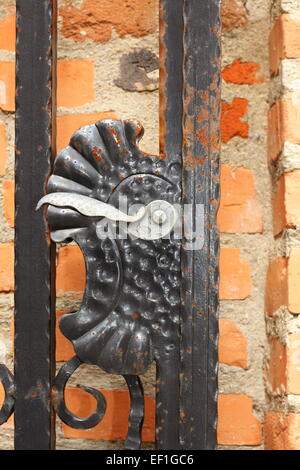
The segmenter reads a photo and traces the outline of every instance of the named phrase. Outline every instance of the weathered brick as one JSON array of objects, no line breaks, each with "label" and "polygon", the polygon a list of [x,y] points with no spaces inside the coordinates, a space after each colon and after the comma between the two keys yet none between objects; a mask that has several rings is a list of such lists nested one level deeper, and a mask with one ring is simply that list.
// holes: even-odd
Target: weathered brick
[{"label": "weathered brick", "polygon": [[286,390],[287,377],[286,376],[287,359],[286,348],[281,342],[279,338],[273,337],[269,339],[270,354],[269,365],[268,380],[270,385],[273,392],[280,393],[284,390]]},{"label": "weathered brick", "polygon": [[[64,437],[69,438],[78,438],[108,440],[124,440],[128,430],[128,419],[130,404],[129,393],[124,390],[101,390],[107,402],[107,408],[103,419],[98,425],[93,428],[85,430],[80,430],[71,428],[64,424],[62,426]],[[81,389],[68,388],[66,391],[66,402],[69,409],[74,413],[85,418],[95,410],[96,400]],[[155,404],[153,398],[145,396],[145,417],[142,434],[142,440],[148,442],[153,442],[155,437]]]},{"label": "weathered brick", "polygon": [[219,396],[218,407],[218,427],[217,429],[218,443],[224,445],[251,445],[253,446],[260,445],[261,441],[261,422],[254,416],[252,411],[253,405],[251,398],[246,395],[238,394],[226,394]]},{"label": "weathered brick", "polygon": [[118,35],[122,37],[129,34],[135,37],[141,37],[156,31],[158,23],[157,12],[157,0],[131,0],[129,3],[122,0],[103,0],[100,2],[97,0],[84,0],[79,8],[74,7],[69,0],[65,0],[59,12],[62,19],[62,34],[66,37],[74,40],[80,42],[90,39],[99,42],[107,42],[111,37],[113,31],[116,31]]},{"label": "weathered brick", "polygon": [[278,235],[285,228],[294,228],[300,225],[300,207],[299,203],[300,197],[300,170],[294,170],[294,171],[283,174],[278,181],[273,200],[273,221],[274,235]]},{"label": "weathered brick", "polygon": [[266,279],[265,300],[265,310],[268,315],[271,316],[282,306],[286,306],[288,302],[288,293],[287,270],[287,258],[281,257],[274,259],[270,261],[269,265]]},{"label": "weathered brick", "polygon": [[15,14],[10,14],[0,21],[0,49],[3,50],[11,51],[11,52],[15,51],[16,33],[16,19]]},{"label": "weathered brick", "polygon": [[267,413],[265,416],[264,426],[265,448],[267,450],[300,450],[300,414],[291,414],[285,415],[282,413]]},{"label": "weathered brick", "polygon": [[59,320],[63,314],[67,313],[67,311],[57,311],[56,314],[56,361],[58,362],[62,362],[67,361],[73,357],[74,355],[74,351],[72,343],[62,334],[59,328]]},{"label": "weathered brick", "polygon": [[58,257],[57,271],[56,282],[56,290],[58,296],[62,295],[66,292],[71,292],[76,294],[80,294],[83,292],[85,285],[85,265],[83,256],[79,247],[75,246],[65,246],[60,249]]},{"label": "weathered brick", "polygon": [[240,255],[240,251],[238,248],[226,247],[222,247],[220,254],[220,283],[219,292],[221,300],[232,299],[245,299],[251,295],[252,287],[251,272],[249,263]]},{"label": "weathered brick", "polygon": [[300,115],[299,111],[300,101],[300,94],[293,92],[289,92],[280,100],[279,100],[270,108],[268,116],[268,157],[270,162],[275,162],[282,150],[284,141],[285,142],[300,144]]},{"label": "weathered brick", "polygon": [[241,330],[237,326],[234,322],[228,319],[220,319],[219,324],[220,335],[219,344],[219,362],[232,366],[241,367],[239,368],[247,369],[247,340]]},{"label": "weathered brick", "polygon": [[108,111],[100,113],[80,114],[73,114],[61,115],[57,117],[57,151],[59,151],[69,144],[70,139],[73,133],[80,128],[89,124],[93,124],[100,120],[109,118],[116,119],[117,117],[114,111]]},{"label": "weathered brick", "polygon": [[234,98],[231,104],[224,101],[222,101],[221,124],[221,136],[222,142],[226,143],[234,137],[248,138],[248,122],[242,121],[241,118],[245,118],[248,110],[248,100],[241,98]]},{"label": "weathered brick", "polygon": [[287,393],[299,395],[300,393],[300,333],[289,333],[287,340]]},{"label": "weathered brick", "polygon": [[0,246],[0,292],[8,292],[13,291],[14,287],[14,243],[1,243]]},{"label": "weathered brick", "polygon": [[7,111],[15,111],[15,62],[10,62],[0,61],[0,109]]},{"label": "weathered brick", "polygon": [[265,81],[265,76],[261,72],[261,68],[259,64],[252,62],[243,62],[239,58],[222,70],[222,77],[226,82],[240,85],[242,84],[253,85],[251,84],[261,83]]},{"label": "weathered brick", "polygon": [[257,202],[255,188],[253,171],[245,168],[237,168],[226,165],[222,165],[220,178],[221,182],[221,200],[217,218],[221,232],[232,233],[253,233],[262,232],[263,226],[261,211]]},{"label": "weathered brick", "polygon": [[0,176],[2,176],[5,174],[6,162],[6,130],[4,125],[2,124],[0,124]]},{"label": "weathered brick", "polygon": [[299,42],[300,30],[300,20],[292,15],[288,14],[282,14],[275,22],[271,31],[269,41],[269,51],[270,69],[272,74],[277,74],[279,68],[280,60],[284,58],[300,58],[300,46]]},{"label": "weathered brick", "polygon": [[92,60],[75,59],[71,60],[59,60],[57,68],[58,79],[57,94],[57,103],[59,107],[67,107],[71,108],[78,107],[91,102],[94,100],[94,63]]},{"label": "weathered brick", "polygon": [[231,31],[239,27],[245,27],[248,23],[248,17],[246,9],[240,0],[222,0],[221,9],[222,30],[225,32]]},{"label": "weathered brick", "polygon": [[288,264],[288,308],[291,313],[300,314],[300,292],[299,288],[300,284],[300,247],[294,247],[290,250],[290,254]]},{"label": "weathered brick", "polygon": [[4,190],[4,211],[5,217],[10,227],[14,227],[14,182],[10,180],[5,180],[3,184]]}]

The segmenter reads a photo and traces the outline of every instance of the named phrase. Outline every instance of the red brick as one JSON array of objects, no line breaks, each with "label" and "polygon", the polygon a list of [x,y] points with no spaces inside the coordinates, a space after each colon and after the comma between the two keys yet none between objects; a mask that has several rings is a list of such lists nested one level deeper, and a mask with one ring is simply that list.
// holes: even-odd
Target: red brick
[{"label": "red brick", "polygon": [[232,366],[241,367],[239,368],[247,369],[247,341],[244,335],[234,322],[228,319],[220,319],[219,324],[220,335],[219,344],[219,362]]},{"label": "red brick", "polygon": [[109,111],[107,112],[98,113],[82,114],[73,114],[61,115],[57,117],[57,150],[60,151],[69,144],[70,139],[73,133],[80,128],[89,124],[93,124],[100,120],[105,119],[117,119],[117,116],[114,111]]},{"label": "red brick", "polygon": [[10,14],[0,21],[0,48],[1,50],[5,50],[13,52],[15,51],[16,35],[16,18],[15,14]]},{"label": "red brick", "polygon": [[248,18],[246,9],[240,0],[222,0],[221,8],[221,12],[222,28],[223,32],[227,32],[240,27],[245,27],[248,23]]},{"label": "red brick", "polygon": [[62,362],[67,361],[73,357],[75,355],[73,346],[71,342],[62,334],[59,328],[59,320],[63,314],[67,313],[67,311],[58,311],[56,314],[56,361],[58,362]]},{"label": "red brick", "polygon": [[300,450],[300,414],[291,414],[285,415],[281,413],[267,413],[265,416],[264,428],[265,446],[265,450]]},{"label": "red brick", "polygon": [[269,369],[268,380],[270,384],[272,391],[276,393],[279,393],[286,390],[287,376],[286,377],[287,358],[286,347],[281,342],[279,338],[274,337],[269,339],[270,352]]},{"label": "red brick", "polygon": [[270,261],[268,269],[266,281],[265,298],[265,309],[267,314],[271,316],[282,306],[286,306],[288,303],[287,297],[288,297],[287,269],[287,258],[282,257],[276,258]]},{"label": "red brick", "polygon": [[247,113],[248,109],[248,100],[241,98],[234,98],[231,104],[224,101],[222,101],[221,126],[221,136],[222,142],[226,143],[234,137],[248,138],[248,122],[243,121],[240,119],[244,119]]},{"label": "red brick", "polygon": [[129,2],[122,0],[90,0],[84,0],[79,8],[74,7],[69,0],[66,0],[59,11],[62,21],[62,32],[65,37],[81,42],[87,39],[91,39],[97,42],[107,42],[111,37],[114,30],[120,36],[131,35],[135,37],[141,37],[156,31],[158,27],[158,5],[157,0],[132,0]]},{"label": "red brick", "polygon": [[261,211],[257,202],[256,195],[253,172],[245,168],[236,168],[225,165],[221,166],[221,199],[218,214],[218,220],[220,231],[227,233],[255,233],[263,231],[263,224]]},{"label": "red brick", "polygon": [[90,60],[74,59],[72,60],[59,60],[57,70],[58,77],[57,98],[57,103],[59,107],[67,107],[72,108],[81,106],[94,101],[94,62]]},{"label": "red brick", "polygon": [[290,312],[296,314],[300,314],[300,288],[299,290],[300,282],[300,247],[294,247],[290,250],[290,254],[288,264],[288,308]]},{"label": "red brick", "polygon": [[7,111],[15,111],[15,62],[7,62],[1,61],[0,64],[0,109]]},{"label": "red brick", "polygon": [[229,83],[238,84],[246,84],[250,85],[265,82],[265,77],[261,72],[261,68],[259,64],[251,62],[242,62],[239,58],[230,65],[225,68],[222,72],[222,76],[225,81]]},{"label": "red brick", "polygon": [[284,141],[297,144],[300,144],[300,115],[299,111],[300,101],[300,95],[297,93],[288,93],[282,99],[277,101],[270,109],[268,116],[268,157],[270,162],[275,162],[282,150]]},{"label": "red brick", "polygon": [[251,398],[246,395],[236,394],[227,394],[225,395],[220,395],[218,403],[218,430],[217,428],[218,443],[222,445],[251,445],[253,446],[260,445],[261,441],[261,425],[259,420],[254,416],[252,411],[253,405]]},{"label": "red brick", "polygon": [[300,45],[299,41],[300,31],[300,20],[288,14],[282,14],[275,22],[271,31],[269,41],[269,51],[270,69],[272,74],[277,74],[279,68],[280,60],[284,58],[300,58]]},{"label": "red brick", "polygon": [[85,287],[85,265],[83,256],[81,250],[76,246],[64,246],[59,251],[57,268],[56,287],[57,295],[60,296],[67,292],[78,294],[82,293]]},{"label": "red brick", "polygon": [[221,300],[232,299],[245,299],[251,295],[252,288],[251,273],[249,263],[240,255],[240,251],[238,248],[226,247],[222,247],[220,255],[220,285],[219,292]]},{"label": "red brick", "polygon": [[[124,390],[101,390],[107,401],[107,407],[105,415],[103,419],[96,427],[86,430],[79,430],[71,428],[64,424],[62,426],[64,437],[69,438],[79,438],[105,440],[124,440],[128,430],[128,419],[130,404],[129,393]],[[96,400],[81,389],[70,388],[66,390],[66,402],[69,409],[74,413],[85,418],[95,410]],[[142,434],[142,440],[148,442],[153,442],[155,437],[155,403],[153,398],[145,396],[145,417]]]},{"label": "red brick", "polygon": [[3,184],[4,188],[4,211],[5,217],[10,227],[14,227],[14,182],[10,180],[5,180]]},{"label": "red brick", "polygon": [[5,126],[1,124],[0,125],[0,176],[2,176],[5,174],[6,160],[6,133]]},{"label": "red brick", "polygon": [[9,292],[13,291],[14,287],[14,243],[1,243],[0,246],[0,292]]},{"label": "red brick", "polygon": [[294,170],[294,171],[286,173],[279,178],[273,199],[273,219],[274,235],[278,235],[284,228],[294,228],[300,225],[300,207],[299,203],[300,197],[300,170]]},{"label": "red brick", "polygon": [[300,333],[289,333],[287,341],[287,393],[293,394],[300,395]]}]

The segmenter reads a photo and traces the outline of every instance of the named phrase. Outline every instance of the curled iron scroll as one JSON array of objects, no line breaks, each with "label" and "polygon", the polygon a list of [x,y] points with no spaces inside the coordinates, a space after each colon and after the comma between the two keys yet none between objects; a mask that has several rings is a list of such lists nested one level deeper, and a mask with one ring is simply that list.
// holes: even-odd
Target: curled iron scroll
[{"label": "curled iron scroll", "polygon": [[15,401],[14,394],[14,381],[13,376],[5,365],[0,364],[0,381],[2,384],[5,392],[5,396],[4,401],[0,410],[0,425],[4,424],[9,418],[12,414],[14,410],[14,405]]}]

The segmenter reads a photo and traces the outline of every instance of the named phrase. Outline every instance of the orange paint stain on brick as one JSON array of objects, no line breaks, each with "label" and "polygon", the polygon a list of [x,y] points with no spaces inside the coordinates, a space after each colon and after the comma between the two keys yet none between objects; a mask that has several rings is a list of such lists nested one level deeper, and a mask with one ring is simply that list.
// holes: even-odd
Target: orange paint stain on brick
[{"label": "orange paint stain on brick", "polygon": [[260,445],[261,441],[261,423],[253,414],[253,403],[250,397],[246,395],[236,394],[227,394],[225,395],[219,395],[218,406],[218,420],[217,435],[218,443],[222,445],[251,445],[253,446]]},{"label": "orange paint stain on brick", "polygon": [[300,34],[300,20],[292,15],[288,14],[282,14],[275,22],[271,31],[269,39],[269,57],[271,74],[278,74],[279,68],[280,60],[286,58],[300,58],[300,44],[299,40]]},{"label": "orange paint stain on brick", "polygon": [[87,125],[95,123],[103,119],[117,119],[117,114],[113,111],[108,111],[100,113],[80,114],[75,114],[61,115],[57,117],[57,152],[61,151],[64,147],[68,145],[71,137],[74,132],[80,128]]},{"label": "orange paint stain on brick", "polygon": [[253,84],[265,82],[265,77],[261,73],[261,69],[259,64],[251,62],[242,62],[239,58],[230,65],[225,68],[222,72],[222,78],[228,83],[253,85]]},{"label": "orange paint stain on brick", "polygon": [[286,306],[288,302],[288,293],[287,270],[287,265],[288,261],[287,258],[281,257],[274,259],[270,261],[267,273],[266,281],[265,296],[265,310],[268,315],[271,316],[282,306]]},{"label": "orange paint stain on brick", "polygon": [[299,290],[300,282],[300,247],[291,247],[290,254],[288,262],[288,310],[292,313],[296,314],[300,314],[300,288]]},{"label": "orange paint stain on brick", "polygon": [[10,180],[5,180],[3,184],[4,192],[4,214],[7,221],[10,226],[10,227],[14,228],[14,182]]},{"label": "orange paint stain on brick", "polygon": [[[93,428],[85,430],[77,430],[62,424],[63,433],[65,438],[78,438],[108,440],[125,440],[128,429],[128,419],[130,407],[130,400],[128,391],[124,390],[101,390],[107,402],[107,408],[103,419],[98,425]],[[82,390],[73,388],[66,388],[66,399],[67,407],[74,413],[80,416],[85,417],[91,414],[96,409],[96,401],[93,397]],[[145,442],[153,442],[155,438],[155,402],[153,398],[145,396],[145,418],[142,433],[142,440]]]},{"label": "orange paint stain on brick", "polygon": [[275,162],[282,150],[283,144],[285,141],[291,143],[300,144],[300,115],[299,111],[300,103],[300,93],[290,92],[285,95],[282,99],[277,101],[270,109],[268,115],[268,158],[270,162]]},{"label": "orange paint stain on brick", "polygon": [[295,228],[300,225],[300,207],[299,203],[300,197],[300,170],[294,170],[294,171],[283,174],[278,181],[273,199],[273,225],[274,235],[278,235],[285,228]]},{"label": "orange paint stain on brick", "polygon": [[56,283],[56,287],[57,295],[60,296],[67,292],[78,294],[80,294],[84,291],[85,285],[85,264],[83,256],[81,250],[76,246],[65,246],[60,249],[58,256],[57,270]]},{"label": "orange paint stain on brick", "polygon": [[0,109],[7,111],[15,111],[15,62],[10,62],[0,61]]},{"label": "orange paint stain on brick", "polygon": [[73,357],[75,355],[73,346],[71,342],[61,333],[59,326],[59,321],[62,315],[63,315],[69,312],[66,311],[60,311],[56,312],[56,361],[58,362],[62,362],[67,361]]},{"label": "orange paint stain on brick", "polygon": [[257,233],[263,231],[263,223],[261,211],[257,201],[254,180],[254,175],[251,170],[244,168],[236,168],[226,165],[222,165],[220,178],[221,184],[221,198],[217,218],[219,226],[221,232],[230,233]]},{"label": "orange paint stain on brick", "polygon": [[231,104],[224,101],[222,101],[221,124],[221,138],[223,143],[227,143],[232,137],[248,138],[248,133],[249,129],[248,122],[243,121],[240,119],[244,118],[247,113],[248,109],[248,100],[241,98],[234,98]]},{"label": "orange paint stain on brick", "polygon": [[10,292],[14,290],[14,243],[1,243],[0,246],[0,292]]},{"label": "orange paint stain on brick", "polygon": [[248,262],[240,256],[240,251],[238,248],[226,247],[222,247],[220,253],[220,282],[219,291],[220,299],[225,300],[244,299],[250,296],[252,291],[252,286],[250,266]]},{"label": "orange paint stain on brick", "polygon": [[14,52],[15,51],[16,37],[16,18],[15,14],[10,14],[0,21],[0,49],[3,50]]},{"label": "orange paint stain on brick", "polygon": [[81,106],[94,101],[94,62],[91,60],[73,59],[71,60],[59,60],[57,67],[58,80],[57,93],[57,103],[59,107],[67,107],[72,108]]},{"label": "orange paint stain on brick", "polygon": [[268,381],[270,384],[273,392],[280,394],[286,390],[287,376],[286,378],[287,357],[286,346],[281,343],[280,339],[275,337],[269,338],[270,356],[268,372]]},{"label": "orange paint stain on brick", "polygon": [[300,450],[300,414],[293,413],[286,415],[282,413],[273,413],[275,412],[265,414],[264,429],[265,450]]},{"label": "orange paint stain on brick", "polygon": [[157,0],[132,0],[129,2],[122,0],[103,0],[100,2],[97,0],[84,0],[79,8],[73,7],[71,0],[65,0],[59,11],[62,21],[62,34],[68,38],[81,43],[87,39],[91,39],[97,42],[107,42],[111,37],[114,30],[120,36],[131,35],[135,37],[141,37],[156,31],[158,26],[158,7]]},{"label": "orange paint stain on brick", "polygon": [[6,164],[6,130],[4,125],[2,124],[0,124],[0,176],[4,176],[5,172]]},{"label": "orange paint stain on brick", "polygon": [[247,341],[241,330],[237,326],[234,322],[228,319],[219,319],[219,330],[220,334],[219,345],[219,359],[220,363],[223,363],[228,365],[242,368],[247,370]]}]

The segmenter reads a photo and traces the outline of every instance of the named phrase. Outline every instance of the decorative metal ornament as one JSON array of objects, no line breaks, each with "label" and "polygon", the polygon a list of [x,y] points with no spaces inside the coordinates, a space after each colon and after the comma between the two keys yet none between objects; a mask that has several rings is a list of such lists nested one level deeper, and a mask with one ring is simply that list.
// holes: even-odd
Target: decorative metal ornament
[{"label": "decorative metal ornament", "polygon": [[[179,355],[180,255],[180,240],[175,239],[173,229],[178,218],[174,205],[180,202],[180,182],[181,170],[180,161],[176,158],[167,164],[161,158],[146,154],[138,149],[137,143],[143,134],[143,128],[139,122],[105,120],[81,129],[74,134],[69,145],[56,157],[53,173],[48,182],[48,194],[39,201],[37,210],[44,204],[49,204],[48,217],[52,240],[56,242],[67,242],[74,240],[82,250],[86,264],[86,289],[79,311],[66,314],[60,320],[60,330],[73,344],[76,356],[63,366],[57,377],[57,411],[61,419],[70,426],[85,429],[96,425],[103,417],[105,410],[105,401],[100,392],[87,389],[97,400],[97,411],[85,419],[76,417],[65,407],[63,390],[69,377],[82,363],[95,364],[108,373],[123,375],[129,386],[132,401],[131,420],[135,425],[130,426],[126,444],[132,448],[139,448],[143,406],[141,382],[134,377],[147,371],[153,360],[157,361],[160,376],[167,382],[174,372],[174,368],[164,362],[165,355],[172,357],[177,368]],[[141,206],[131,216],[116,207],[125,200],[129,211],[137,205]],[[120,226],[123,222],[128,223],[125,228]]]}]

